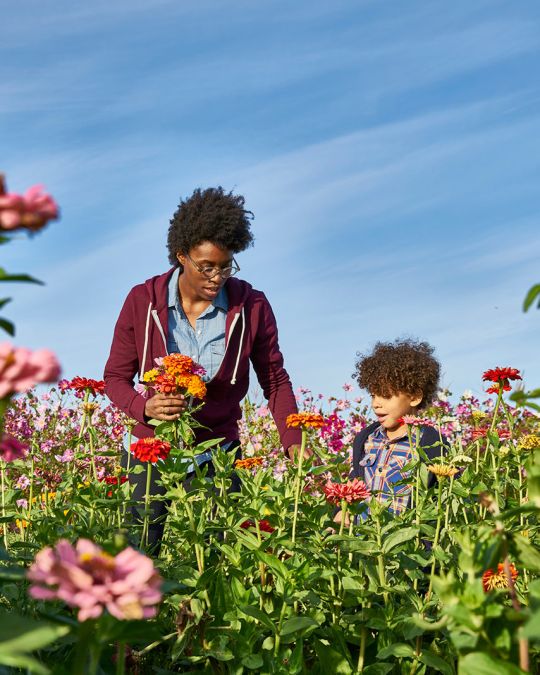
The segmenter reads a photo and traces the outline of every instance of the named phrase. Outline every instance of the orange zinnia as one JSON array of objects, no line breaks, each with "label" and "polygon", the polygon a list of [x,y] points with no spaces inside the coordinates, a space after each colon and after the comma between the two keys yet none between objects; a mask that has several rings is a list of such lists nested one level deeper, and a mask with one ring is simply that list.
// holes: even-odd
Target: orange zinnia
[{"label": "orange zinnia", "polygon": [[305,412],[303,413],[291,414],[287,417],[286,422],[287,426],[293,428],[297,427],[308,428],[322,428],[325,424],[325,419],[321,414],[309,413]]},{"label": "orange zinnia", "polygon": [[255,456],[253,457],[249,457],[241,459],[237,459],[235,462],[235,467],[240,469],[251,469],[263,465],[263,458],[259,456]]},{"label": "orange zinnia", "polygon": [[[482,576],[482,581],[484,592],[488,593],[489,592],[496,589],[504,589],[509,587],[508,578],[504,569],[504,563],[498,563],[497,572],[495,572],[491,569],[486,570]],[[518,571],[512,562],[510,565],[510,574],[514,583],[518,576]]]}]

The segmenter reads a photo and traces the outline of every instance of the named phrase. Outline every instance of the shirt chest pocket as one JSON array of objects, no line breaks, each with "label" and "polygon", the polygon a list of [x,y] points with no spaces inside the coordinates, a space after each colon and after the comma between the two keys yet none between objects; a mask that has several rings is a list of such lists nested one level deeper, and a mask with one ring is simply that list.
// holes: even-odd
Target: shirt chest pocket
[{"label": "shirt chest pocket", "polygon": [[225,340],[219,340],[211,343],[210,349],[212,356],[215,360],[220,360],[223,358],[225,350]]}]

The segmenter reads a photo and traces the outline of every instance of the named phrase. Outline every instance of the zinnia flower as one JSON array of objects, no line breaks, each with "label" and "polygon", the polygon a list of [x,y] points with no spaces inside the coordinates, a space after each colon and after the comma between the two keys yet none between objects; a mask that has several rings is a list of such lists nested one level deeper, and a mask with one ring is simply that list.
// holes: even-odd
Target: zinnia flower
[{"label": "zinnia flower", "polygon": [[[503,563],[498,563],[497,572],[494,572],[491,568],[485,571],[482,576],[482,582],[484,591],[487,593],[495,589],[504,589],[509,587],[508,578],[505,572]],[[510,563],[510,573],[513,583],[517,578],[519,573],[513,563]]]},{"label": "zinnia flower", "polygon": [[287,426],[291,428],[299,427],[306,428],[322,428],[325,424],[325,418],[320,414],[303,412],[303,413],[290,414],[287,418],[286,421]]},{"label": "zinnia flower", "polygon": [[433,465],[428,465],[427,470],[436,475],[439,480],[443,478],[451,477],[456,475],[460,470],[456,467],[443,464],[435,464]]},{"label": "zinnia flower", "polygon": [[495,383],[495,385],[489,387],[486,391],[486,393],[490,393],[497,394],[501,391],[510,391],[511,387],[509,383],[510,380],[521,380],[522,378],[518,369],[505,367],[505,368],[496,367],[498,368],[488,370],[483,373],[482,379],[485,381],[489,381]]},{"label": "zinnia flower", "polygon": [[244,458],[235,460],[235,467],[239,469],[251,469],[262,465],[264,461],[262,457],[258,456],[251,457]]},{"label": "zinnia flower", "polygon": [[329,481],[324,485],[323,490],[326,497],[327,501],[336,505],[340,505],[343,500],[350,504],[351,503],[365,500],[372,494],[365,483],[356,478],[345,483],[338,483]]},{"label": "zinnia flower", "polygon": [[162,580],[157,572],[151,559],[131,548],[127,548],[114,557],[108,554],[88,539],[80,539],[74,547],[66,540],[61,540],[53,547],[46,547],[38,553],[27,574],[32,584],[28,592],[33,598],[41,600],[61,600],[70,606],[79,608],[78,619],[82,621],[99,617],[105,609],[114,617],[121,620],[153,618],[157,611],[156,605],[160,602]]},{"label": "zinnia flower", "polygon": [[37,384],[55,382],[60,374],[60,366],[55,355],[49,349],[41,349],[33,352],[25,348],[15,347],[4,341],[0,346],[0,399],[15,393],[22,393],[27,391]]},{"label": "zinnia flower", "polygon": [[68,383],[68,387],[77,392],[81,392],[83,394],[87,391],[94,396],[98,394],[104,394],[105,390],[105,383],[103,380],[99,380],[77,376]]},{"label": "zinnia flower", "polygon": [[156,367],[144,373],[142,380],[158,392],[168,394],[184,393],[202,400],[206,394],[206,386],[201,377],[207,372],[190,357],[179,353],[175,353],[155,359]]},{"label": "zinnia flower", "polygon": [[522,378],[518,369],[506,367],[502,368],[498,366],[497,368],[491,369],[484,372],[482,378],[484,381],[499,382],[506,382],[509,380],[517,380]]},{"label": "zinnia flower", "polygon": [[518,447],[528,450],[532,450],[540,448],[540,436],[535,434],[529,434],[521,437],[518,442]]},{"label": "zinnia flower", "polygon": [[0,441],[0,460],[7,462],[11,462],[25,457],[28,449],[28,447],[20,442],[9,434],[4,434]]},{"label": "zinnia flower", "polygon": [[[264,519],[258,521],[260,531],[264,531],[270,533],[274,532],[275,528],[270,524],[268,520]],[[247,520],[241,523],[240,527],[244,529],[249,529],[256,528],[256,523],[251,520]]]},{"label": "zinnia flower", "polygon": [[397,421],[410,426],[418,427],[422,426],[431,427],[435,427],[438,425],[434,421],[428,418],[411,415],[406,415],[401,418]]},{"label": "zinnia flower", "polygon": [[147,462],[156,463],[159,459],[166,460],[171,450],[171,446],[168,442],[153,437],[149,437],[140,439],[131,445],[131,452],[137,459],[143,462]]},{"label": "zinnia flower", "polygon": [[[122,485],[128,481],[128,477],[122,474],[119,481],[119,477],[115,476],[105,476],[100,479],[100,481],[112,486],[118,486],[119,482]],[[113,497],[113,490],[107,490],[107,497]]]},{"label": "zinnia flower", "polygon": [[30,187],[24,195],[12,193],[4,193],[3,183],[0,179],[0,230],[12,230],[22,228],[26,228],[32,231],[36,231],[43,228],[49,220],[57,219],[59,214],[58,206],[52,197],[43,191],[43,186],[39,185]]}]

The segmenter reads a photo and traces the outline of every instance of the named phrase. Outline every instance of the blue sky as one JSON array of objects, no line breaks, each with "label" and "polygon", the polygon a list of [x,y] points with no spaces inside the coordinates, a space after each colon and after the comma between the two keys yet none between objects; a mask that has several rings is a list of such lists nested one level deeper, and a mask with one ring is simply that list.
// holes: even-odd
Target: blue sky
[{"label": "blue sky", "polygon": [[482,371],[498,365],[521,368],[527,387],[540,387],[540,311],[520,312],[523,298],[530,285],[539,282],[540,232],[540,4],[533,0],[510,3],[496,0],[408,2],[378,0],[322,1],[95,0],[91,3],[27,0],[4,7],[0,32],[0,165],[13,192],[42,182],[61,204],[62,219],[31,240],[22,236],[3,250],[3,266],[14,272],[29,271],[46,281],[46,287],[11,286],[14,302],[2,312],[17,323],[16,343],[34,348],[48,346],[58,353],[67,376],[101,377],[117,315],[129,287],[168,268],[165,241],[169,219],[180,198],[199,186],[220,185],[245,195],[247,207],[254,212],[255,247],[238,256],[242,276],[268,295],[278,319],[282,350],[294,384],[335,395],[352,373],[356,352],[369,350],[375,341],[413,335],[432,342],[443,367],[443,383],[457,393],[467,388],[480,392]]}]

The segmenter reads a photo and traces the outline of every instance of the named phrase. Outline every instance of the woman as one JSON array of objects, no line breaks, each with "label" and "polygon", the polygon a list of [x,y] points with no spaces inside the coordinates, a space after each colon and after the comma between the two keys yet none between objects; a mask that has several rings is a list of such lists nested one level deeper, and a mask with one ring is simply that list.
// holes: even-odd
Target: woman
[{"label": "woman", "polygon": [[[189,198],[181,202],[170,223],[168,238],[169,261],[174,266],[169,271],[134,287],[128,295],[116,324],[110,355],[105,368],[106,393],[117,406],[138,422],[133,434],[139,438],[151,436],[154,428],[147,423],[152,418],[165,421],[177,419],[186,405],[183,397],[157,393],[146,400],[135,388],[134,379],[153,367],[157,357],[176,352],[187,354],[205,368],[207,392],[204,405],[195,415],[204,428],[195,430],[197,442],[213,438],[224,438],[224,445],[232,450],[239,447],[238,422],[241,416],[240,404],[249,388],[249,365],[251,361],[277,426],[283,447],[292,455],[300,440],[300,430],[286,428],[286,417],[297,411],[296,402],[279,347],[276,322],[270,305],[264,294],[253,289],[247,282],[233,277],[240,270],[233,256],[253,244],[250,228],[251,212],[244,209],[244,197],[223,191],[220,187],[195,191]],[[142,496],[144,488],[141,484],[135,491],[135,498]],[[210,459],[209,454],[199,457],[199,464]]]}]

